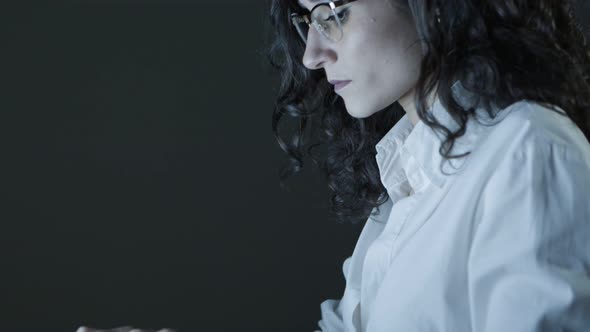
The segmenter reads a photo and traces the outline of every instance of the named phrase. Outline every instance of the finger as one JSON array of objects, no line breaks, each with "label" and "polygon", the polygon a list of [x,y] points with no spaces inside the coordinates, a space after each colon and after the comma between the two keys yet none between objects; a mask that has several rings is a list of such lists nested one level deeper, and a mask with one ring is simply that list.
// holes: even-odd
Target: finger
[{"label": "finger", "polygon": [[111,329],[107,330],[91,328],[92,327],[81,326],[75,331],[78,332],[128,332],[134,328],[131,326],[126,326],[118,327]]},{"label": "finger", "polygon": [[[85,326],[81,326],[75,331],[78,332],[108,332],[112,330],[108,330],[97,329]],[[129,329],[120,331],[113,330],[115,332],[127,332]]]},{"label": "finger", "polygon": [[107,330],[104,332],[129,332],[135,329],[131,326],[119,326],[121,327],[112,328],[114,329]]},{"label": "finger", "polygon": [[76,331],[77,332],[96,332],[96,330],[95,329],[84,326],[80,326]]}]

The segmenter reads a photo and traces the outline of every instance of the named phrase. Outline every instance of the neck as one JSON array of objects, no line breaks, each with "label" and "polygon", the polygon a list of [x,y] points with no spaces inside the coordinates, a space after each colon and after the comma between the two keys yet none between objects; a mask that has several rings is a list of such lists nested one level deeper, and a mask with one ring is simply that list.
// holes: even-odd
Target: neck
[{"label": "neck", "polygon": [[[416,105],[414,101],[415,95],[415,87],[410,90],[403,96],[399,99],[399,103],[405,111],[408,117],[414,127],[421,120],[417,114]],[[438,86],[437,84],[427,97],[426,105],[427,109],[430,109],[434,103],[437,97],[435,92]]]}]

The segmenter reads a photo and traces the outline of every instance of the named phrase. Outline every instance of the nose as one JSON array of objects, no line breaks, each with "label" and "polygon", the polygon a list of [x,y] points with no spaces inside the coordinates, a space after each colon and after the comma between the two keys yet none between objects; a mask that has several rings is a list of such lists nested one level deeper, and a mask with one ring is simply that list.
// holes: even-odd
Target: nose
[{"label": "nose", "polygon": [[308,32],[306,46],[302,61],[303,65],[309,69],[313,70],[321,68],[324,66],[326,62],[335,62],[337,58],[335,50],[325,46],[327,40],[322,36],[319,33],[316,29],[312,27]]}]

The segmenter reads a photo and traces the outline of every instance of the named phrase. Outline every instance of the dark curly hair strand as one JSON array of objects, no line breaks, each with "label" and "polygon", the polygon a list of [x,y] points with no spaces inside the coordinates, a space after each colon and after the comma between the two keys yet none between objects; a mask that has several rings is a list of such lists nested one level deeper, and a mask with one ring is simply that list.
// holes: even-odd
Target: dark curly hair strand
[{"label": "dark curly hair strand", "polygon": [[[590,94],[590,54],[584,33],[574,16],[571,3],[567,0],[428,0],[416,1],[392,0],[414,20],[423,49],[420,74],[415,89],[416,112],[425,125],[442,132],[446,138],[438,151],[446,159],[458,158],[469,154],[450,156],[455,140],[463,136],[468,118],[474,114],[474,108],[464,109],[453,99],[451,88],[453,82],[458,79],[468,91],[475,94],[490,116],[494,117],[492,105],[500,110],[522,99],[538,103],[572,119],[590,141],[590,125],[588,117]],[[306,48],[289,22],[289,13],[301,11],[294,0],[270,0],[270,20],[273,36],[267,52],[268,61],[280,74],[280,84],[272,121],[273,133],[279,145],[288,155],[290,163],[280,171],[280,182],[302,170],[305,150],[326,177],[329,187],[334,193],[331,199],[331,211],[340,222],[349,221],[355,224],[366,220],[369,214],[388,199],[388,194],[381,181],[375,158],[376,152],[375,145],[397,122],[405,113],[397,102],[366,118],[357,119],[349,115],[341,98],[335,94],[322,71],[310,71],[300,63]],[[425,96],[435,89],[441,103],[460,127],[455,133],[441,125],[427,110]],[[291,145],[279,137],[278,124],[285,113],[300,120]],[[326,149],[323,163],[311,150],[323,144]],[[435,7],[440,9],[440,24],[435,18]],[[310,134],[304,135],[309,120]],[[317,144],[307,144],[316,136]],[[555,106],[565,111],[564,115]]]}]

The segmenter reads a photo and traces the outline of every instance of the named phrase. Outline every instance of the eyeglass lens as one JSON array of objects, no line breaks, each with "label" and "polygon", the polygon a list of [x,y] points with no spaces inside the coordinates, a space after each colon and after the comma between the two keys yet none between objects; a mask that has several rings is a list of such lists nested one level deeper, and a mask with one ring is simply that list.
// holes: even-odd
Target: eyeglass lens
[{"label": "eyeglass lens", "polygon": [[[342,27],[341,20],[337,12],[328,6],[320,5],[314,9],[310,16],[311,23],[318,31],[323,36],[331,41],[336,42],[342,37]],[[307,37],[309,30],[309,25],[302,16],[297,19],[293,19],[293,23],[304,42],[307,42]]]}]

